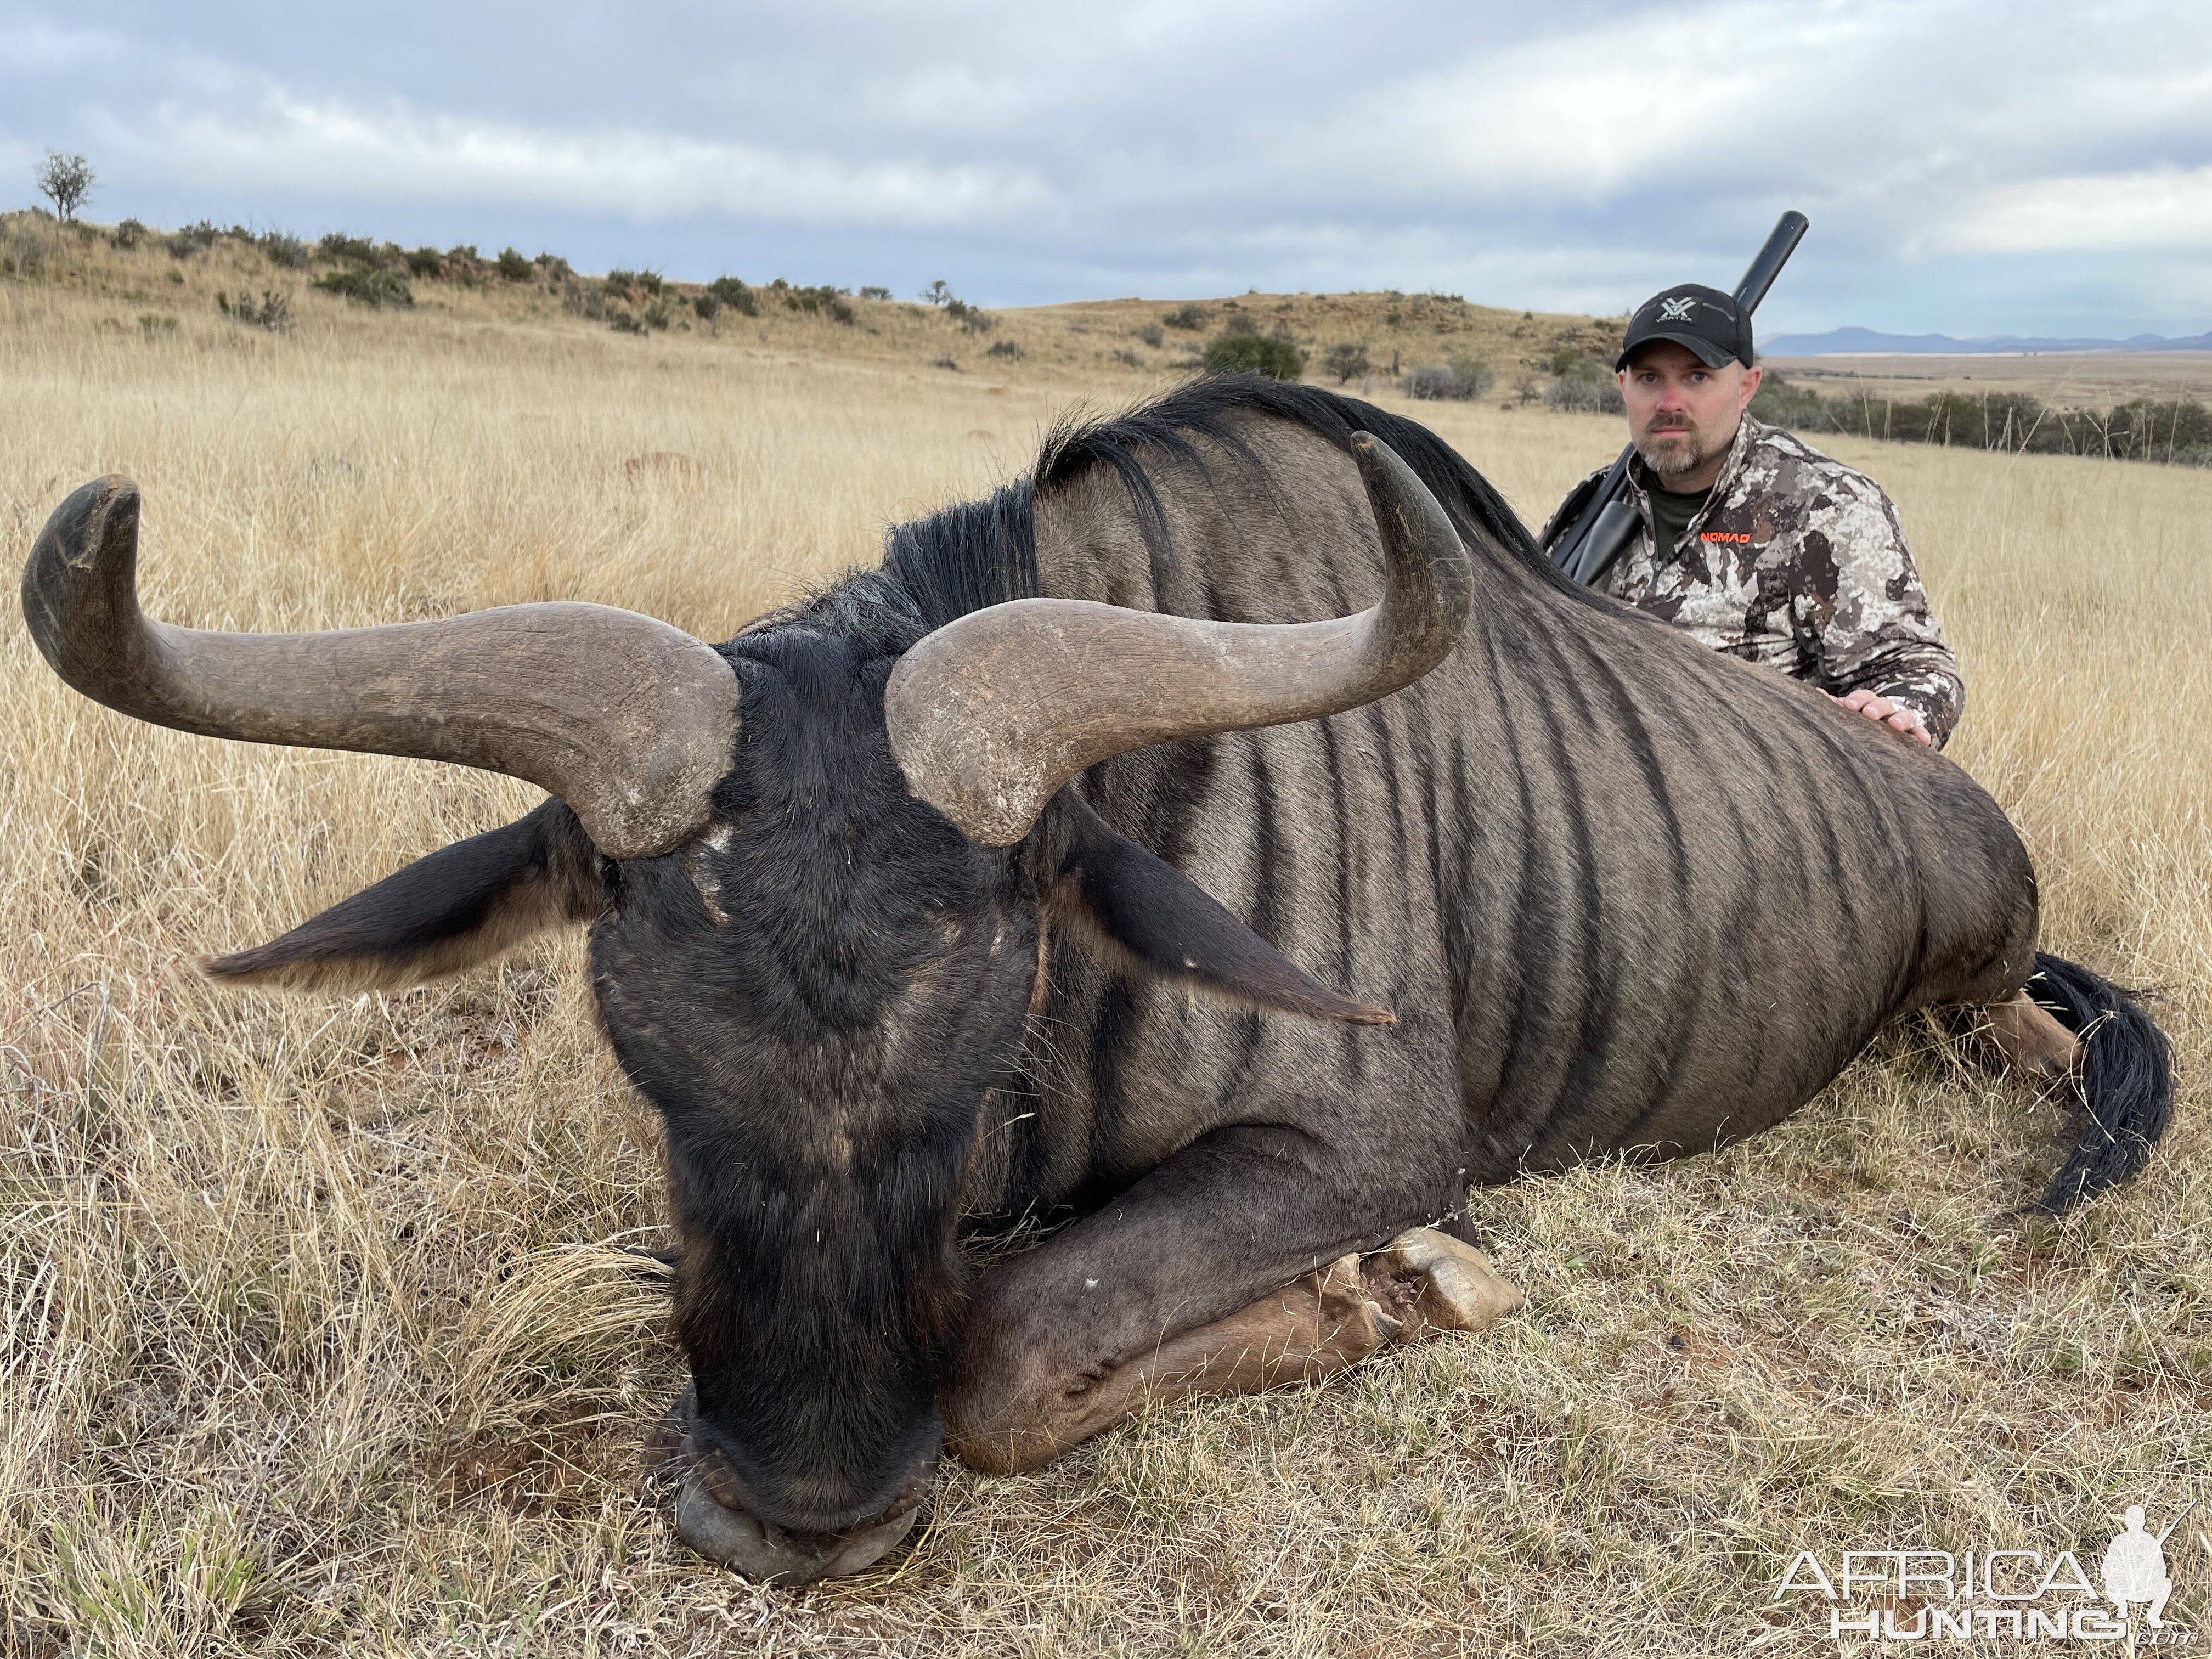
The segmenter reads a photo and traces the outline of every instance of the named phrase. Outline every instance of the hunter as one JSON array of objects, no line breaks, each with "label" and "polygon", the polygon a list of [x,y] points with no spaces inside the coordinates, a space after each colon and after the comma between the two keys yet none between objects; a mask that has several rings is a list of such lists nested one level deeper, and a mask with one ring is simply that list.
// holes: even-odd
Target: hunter
[{"label": "hunter", "polygon": [[[1954,657],[1933,617],[1893,502],[1873,480],[1746,412],[1763,378],[1754,362],[1751,319],[1726,295],[1701,285],[1677,285],[1653,297],[1633,314],[1615,365],[1635,455],[1628,468],[1629,493],[1642,527],[1598,585],[1601,592],[1666,618],[1710,647],[1814,684],[1846,707],[1939,748],[1954,731],[1965,700]],[[1601,470],[1571,491],[1542,532],[1547,548],[1577,519],[1603,475]]]}]

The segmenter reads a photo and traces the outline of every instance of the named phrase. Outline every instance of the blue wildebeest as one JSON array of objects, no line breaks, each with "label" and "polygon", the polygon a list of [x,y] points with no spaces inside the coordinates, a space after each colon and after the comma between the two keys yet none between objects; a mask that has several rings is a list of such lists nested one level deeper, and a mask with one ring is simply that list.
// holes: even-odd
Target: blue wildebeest
[{"label": "blue wildebeest", "polygon": [[[204,734],[441,758],[535,781],[553,797],[520,821],[435,852],[270,943],[206,964],[221,979],[317,988],[400,985],[468,967],[551,924],[586,923],[591,986],[623,1069],[664,1117],[677,1255],[675,1325],[693,1380],[675,1413],[678,1527],[698,1547],[749,1571],[796,1580],[872,1562],[910,1527],[945,1444],[986,1468],[1031,1468],[1155,1399],[1325,1376],[1390,1342],[1483,1325],[1516,1296],[1449,1227],[1469,1188],[1596,1154],[1680,1155],[1750,1133],[1791,1113],[1903,1010],[1964,1005],[2020,1070],[2069,1079],[2086,1109],[2045,1205],[2086,1198],[2138,1168],[2164,1124],[2171,1089],[2165,1041],[2135,1005],[2094,974],[2038,953],[2035,878],[2006,817],[1960,769],[1796,684],[1709,652],[1661,623],[1562,583],[1486,482],[1419,425],[1316,390],[1231,378],[1195,383],[1121,417],[1058,430],[1024,481],[891,532],[884,561],[712,647],[632,612],[550,603],[330,635],[194,633],[143,619],[134,598],[138,498],[123,479],[89,483],[58,507],[33,550],[23,598],[40,649],[70,684],[127,714]],[[979,1266],[961,1248],[966,1229],[1056,1210],[1076,1218],[1032,1248]]]}]

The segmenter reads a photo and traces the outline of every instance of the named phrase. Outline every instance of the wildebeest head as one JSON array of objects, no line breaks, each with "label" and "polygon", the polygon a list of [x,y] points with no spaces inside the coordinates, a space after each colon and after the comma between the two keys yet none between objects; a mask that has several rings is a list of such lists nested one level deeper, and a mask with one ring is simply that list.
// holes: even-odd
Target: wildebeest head
[{"label": "wildebeest head", "polygon": [[266,945],[207,964],[220,977],[311,987],[397,986],[469,966],[561,920],[589,922],[592,987],[619,1062],[663,1115],[680,1256],[675,1325],[694,1376],[679,1413],[686,1469],[678,1522],[693,1544],[750,1572],[795,1579],[866,1565],[912,1524],[940,1446],[935,1395],[962,1298],[954,1225],[988,1092],[1013,1073],[1042,981],[1046,930],[1067,930],[1133,967],[1266,1007],[1357,1023],[1390,1017],[1320,987],[1170,866],[1114,832],[1065,784],[1089,765],[1152,742],[1316,717],[1372,700],[1420,676],[1448,653],[1470,600],[1468,557],[1437,501],[1395,455],[1364,434],[1353,444],[1387,556],[1384,599],[1358,617],[1281,627],[1221,623],[1043,598],[988,605],[931,630],[910,608],[799,606],[714,648],[636,614],[578,604],[512,606],[441,622],[306,635],[210,635],[147,621],[136,605],[137,490],[116,477],[86,485],[57,509],[33,550],[22,588],[27,616],[47,660],[77,689],[133,716],[214,736],[442,758],[530,779],[555,796],[522,820],[433,854]]}]

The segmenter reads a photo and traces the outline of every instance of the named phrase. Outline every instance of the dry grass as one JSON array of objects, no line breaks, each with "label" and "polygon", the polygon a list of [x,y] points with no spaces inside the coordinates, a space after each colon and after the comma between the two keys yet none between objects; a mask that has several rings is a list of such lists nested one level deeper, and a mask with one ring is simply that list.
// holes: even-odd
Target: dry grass
[{"label": "dry grass", "polygon": [[[1809,1610],[1771,1613],[1774,1577],[1799,1547],[2100,1547],[2121,1504],[2212,1498],[2212,1206],[2203,1109],[2212,917],[2205,884],[2212,576],[2198,556],[2212,476],[2073,461],[1850,446],[1899,496],[1974,688],[1955,752],[2014,811],[2040,860],[2053,945],[2124,980],[2159,986],[2188,1072],[2178,1131],[2139,1185],[2033,1237],[1999,1218],[2038,1184],[2057,1113],[1903,1030],[1788,1127],[1723,1155],[1653,1170],[1606,1167],[1478,1195],[1477,1216],[1531,1304],[1496,1332],[1392,1358],[1327,1389],[1158,1413],[1031,1478],[951,1477],[916,1546],[881,1571],[797,1595],[758,1589],[688,1555],[635,1481],[640,1435],[679,1382],[655,1281],[620,1244],[653,1238],[663,1212],[653,1129],[593,1040],[568,940],[447,987],[359,1002],[220,994],[192,977],[191,952],[258,940],[418,854],[524,807],[521,787],[413,763],[231,746],[132,725],[66,692],[12,619],[0,625],[0,1066],[7,1096],[0,1158],[0,1648],[109,1653],[762,1653],[1370,1655],[1832,1651]],[[619,338],[558,318],[453,309],[369,317],[309,297],[296,334],[270,338],[195,307],[148,331],[90,281],[66,289],[0,283],[0,544],[20,551],[66,488],[112,468],[145,486],[149,605],[176,620],[263,628],[343,624],[556,595],[612,599],[716,637],[803,580],[871,556],[881,522],[973,493],[1024,465],[1039,426],[1077,394],[1119,398],[1150,382],[1119,365],[1028,361],[995,379],[932,372],[870,337]],[[1603,420],[1422,407],[1532,517],[1619,441]],[[2203,1626],[2212,1539],[2202,1510],[2169,1547],[2181,1588],[2169,1620]]]}]

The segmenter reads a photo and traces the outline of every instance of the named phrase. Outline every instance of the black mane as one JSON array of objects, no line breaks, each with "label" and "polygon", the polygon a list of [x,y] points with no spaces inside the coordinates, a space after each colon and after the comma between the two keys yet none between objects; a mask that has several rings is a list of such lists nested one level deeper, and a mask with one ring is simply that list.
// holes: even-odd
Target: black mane
[{"label": "black mane", "polygon": [[1463,534],[1480,532],[1570,592],[1511,508],[1462,457],[1419,423],[1358,400],[1307,386],[1237,373],[1200,378],[1125,413],[1099,420],[1065,422],[1048,434],[1032,476],[1036,491],[1048,493],[1094,465],[1111,467],[1127,489],[1155,560],[1171,557],[1166,517],[1142,457],[1153,451],[1206,472],[1205,456],[1194,440],[1205,438],[1260,471],[1265,467],[1238,429],[1237,417],[1257,413],[1297,422],[1350,454],[1352,434],[1364,429],[1383,440],[1424,480]]},{"label": "black mane", "polygon": [[1168,522],[1146,458],[1162,456],[1206,472],[1202,438],[1265,474],[1265,465],[1240,428],[1238,417],[1259,414],[1297,422],[1349,454],[1354,432],[1370,431],[1391,447],[1430,487],[1463,535],[1483,534],[1565,594],[1589,596],[1559,574],[1516,515],[1489,483],[1452,448],[1418,422],[1349,397],[1246,374],[1201,377],[1125,412],[1101,418],[1068,418],[1048,432],[1031,474],[989,495],[891,528],[880,569],[860,572],[749,625],[744,633],[796,625],[868,641],[887,655],[901,654],[926,634],[975,610],[1041,593],[1033,517],[1036,495],[1064,486],[1092,465],[1111,468],[1128,491],[1154,562],[1164,565],[1175,557]]}]

